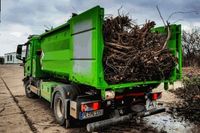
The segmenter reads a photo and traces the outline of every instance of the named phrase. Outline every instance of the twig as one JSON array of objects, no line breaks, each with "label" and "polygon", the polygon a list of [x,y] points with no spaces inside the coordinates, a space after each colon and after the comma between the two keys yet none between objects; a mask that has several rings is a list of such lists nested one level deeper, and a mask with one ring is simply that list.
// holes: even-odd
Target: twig
[{"label": "twig", "polygon": [[120,14],[120,10],[123,8],[122,4],[118,10],[118,15],[121,16]]},{"label": "twig", "polygon": [[163,18],[159,9],[158,5],[156,5],[157,10],[161,19],[162,19],[164,26],[166,26],[166,24]]},{"label": "twig", "polygon": [[199,11],[176,11],[178,12],[174,12],[170,14],[167,20],[168,22],[171,17],[172,19],[172,16],[176,14],[180,14],[193,13],[199,14]]},{"label": "twig", "polygon": [[162,50],[165,48],[171,36],[171,34],[169,22],[167,22],[167,38],[162,48]]}]

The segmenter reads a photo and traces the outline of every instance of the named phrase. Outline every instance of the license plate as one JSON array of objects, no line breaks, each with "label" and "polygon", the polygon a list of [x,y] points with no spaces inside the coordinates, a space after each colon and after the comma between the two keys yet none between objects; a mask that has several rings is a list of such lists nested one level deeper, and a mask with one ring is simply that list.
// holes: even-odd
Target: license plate
[{"label": "license plate", "polygon": [[80,112],[80,119],[86,119],[96,117],[103,115],[103,109],[94,111],[84,112]]}]

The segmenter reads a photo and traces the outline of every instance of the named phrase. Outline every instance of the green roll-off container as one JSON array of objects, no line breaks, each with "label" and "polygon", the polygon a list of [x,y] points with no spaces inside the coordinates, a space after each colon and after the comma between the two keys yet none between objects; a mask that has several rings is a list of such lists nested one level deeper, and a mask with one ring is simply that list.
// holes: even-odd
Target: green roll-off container
[{"label": "green roll-off container", "polygon": [[[168,79],[157,81],[144,81],[113,84],[108,84],[104,77],[105,74],[103,65],[104,45],[103,33],[104,9],[99,6],[97,6],[78,15],[73,14],[73,16],[66,23],[43,34],[30,36],[25,44],[19,44],[17,47],[17,59],[23,60],[24,66],[24,77],[23,81],[26,95],[29,98],[33,98],[36,96],[46,99],[50,104],[54,112],[55,118],[60,125],[64,125],[68,128],[73,125],[74,119],[82,121],[88,119],[94,120],[93,118],[110,118],[105,120],[97,121],[96,120],[91,123],[87,124],[87,131],[90,132],[100,129],[107,126],[129,121],[136,118],[135,116],[142,117],[164,112],[166,108],[160,108],[157,104],[156,100],[161,98],[161,92],[151,92],[159,84],[164,82],[164,88],[167,88],[168,84],[180,79],[182,75],[182,58],[181,35],[181,25],[170,25],[171,36],[167,44],[168,48],[177,59],[177,64],[173,69]],[[167,29],[164,27],[160,27],[150,30],[153,32],[165,34],[167,35]],[[22,58],[22,50],[24,46],[26,49],[26,56]]]},{"label": "green roll-off container", "polygon": [[[182,72],[182,59],[181,36],[181,25],[171,25],[170,28],[172,34],[170,39],[168,42],[168,47],[171,51],[173,55],[177,57],[178,61],[177,66],[172,70],[170,78],[165,80],[159,81],[145,81],[125,83],[115,84],[109,84],[105,81],[104,77],[103,58],[104,45],[103,34],[104,9],[98,6],[97,6],[81,14],[72,17],[67,23],[60,26],[35,38],[40,40],[36,42],[41,46],[42,55],[41,53],[41,69],[47,73],[58,76],[58,77],[62,77],[72,82],[88,85],[102,90],[111,89],[115,90],[121,88],[138,86],[139,85],[158,84],[162,82],[169,83],[173,82],[176,80],[181,78]],[[163,27],[159,27],[151,30],[153,32],[157,32],[166,33],[166,29]]]}]

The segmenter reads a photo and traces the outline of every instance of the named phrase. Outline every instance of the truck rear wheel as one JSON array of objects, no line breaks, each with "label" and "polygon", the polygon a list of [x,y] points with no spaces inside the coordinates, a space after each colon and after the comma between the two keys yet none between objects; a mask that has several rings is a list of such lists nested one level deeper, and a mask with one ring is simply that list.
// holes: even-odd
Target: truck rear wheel
[{"label": "truck rear wheel", "polygon": [[64,123],[66,128],[67,128],[71,127],[70,126],[74,121],[74,119],[70,116],[69,112],[69,108],[68,105],[64,105],[66,104],[65,101],[67,99],[72,100],[76,100],[77,96],[81,93],[80,89],[77,86],[73,85],[62,85],[64,86],[59,86],[55,87],[54,91],[55,90],[56,91],[54,96],[53,103],[53,107],[54,113],[56,120],[60,125],[64,125]]},{"label": "truck rear wheel", "polygon": [[56,93],[54,99],[54,114],[58,123],[61,125],[64,125],[65,123],[64,106],[65,108],[64,103],[64,99],[65,99],[61,94],[59,91],[57,92]]}]

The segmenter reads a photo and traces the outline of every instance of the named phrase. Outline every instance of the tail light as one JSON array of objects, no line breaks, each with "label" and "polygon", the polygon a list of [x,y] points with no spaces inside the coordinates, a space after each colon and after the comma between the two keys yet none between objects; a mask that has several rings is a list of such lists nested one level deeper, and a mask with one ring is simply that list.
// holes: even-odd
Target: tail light
[{"label": "tail light", "polygon": [[81,106],[81,111],[83,112],[90,111],[94,111],[100,109],[100,102],[91,102],[89,103],[82,103]]},{"label": "tail light", "polygon": [[152,93],[151,95],[151,99],[154,100],[160,99],[162,95],[162,93],[160,92],[155,92],[157,93]]}]

